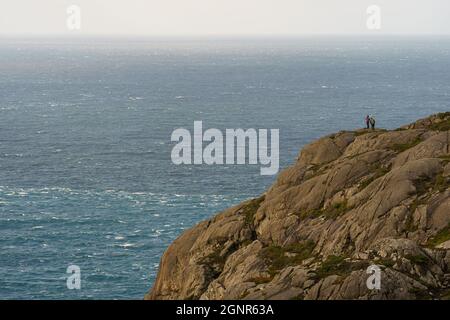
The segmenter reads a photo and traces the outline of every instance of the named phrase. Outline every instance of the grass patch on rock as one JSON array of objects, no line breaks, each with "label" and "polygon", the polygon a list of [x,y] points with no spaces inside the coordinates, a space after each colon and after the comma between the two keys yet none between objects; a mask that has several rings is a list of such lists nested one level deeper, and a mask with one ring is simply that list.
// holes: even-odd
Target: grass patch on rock
[{"label": "grass patch on rock", "polygon": [[318,279],[322,279],[332,275],[337,275],[344,276],[349,274],[353,271],[360,270],[368,266],[368,262],[364,261],[359,261],[353,262],[347,261],[344,256],[338,256],[332,255],[327,257],[325,261],[323,261],[319,268],[315,271]]},{"label": "grass patch on rock", "polygon": [[295,214],[302,220],[308,218],[315,218],[319,217],[322,213],[322,210],[320,209],[313,209],[309,210],[303,210]]},{"label": "grass patch on rock", "polygon": [[414,216],[413,216],[415,211],[420,204],[418,200],[416,198],[409,208],[409,214],[406,220],[405,226],[405,230],[408,232],[414,232],[418,230],[418,226],[414,224]]},{"label": "grass patch on rock", "polygon": [[438,174],[435,179],[434,183],[433,190],[434,191],[444,192],[450,184],[449,183],[448,178],[444,177],[442,174]]},{"label": "grass patch on rock", "polygon": [[434,247],[440,244],[449,240],[450,240],[450,222],[447,226],[442,229],[433,237],[427,242],[428,246],[433,247]]},{"label": "grass patch on rock", "polygon": [[432,130],[437,131],[446,131],[450,130],[450,119],[444,119],[446,118],[445,116],[440,119],[444,120],[436,123],[434,123],[428,127]]},{"label": "grass patch on rock", "polygon": [[260,253],[261,256],[269,267],[269,273],[273,275],[277,273],[280,270],[288,266],[301,264],[300,263],[304,260],[310,257],[315,246],[314,242],[310,240],[299,243],[291,244],[287,246],[283,247],[271,245],[262,249]]},{"label": "grass patch on rock", "polygon": [[373,172],[372,176],[371,176],[360,183],[359,187],[359,191],[361,191],[364,189],[374,181],[379,178],[387,174],[391,170],[391,166],[384,166],[377,164],[379,165],[375,165],[370,168],[371,172]]},{"label": "grass patch on rock", "polygon": [[381,258],[381,259],[377,261],[377,264],[384,266],[388,268],[392,268],[395,264],[395,263],[392,259],[386,258]]},{"label": "grass patch on rock", "polygon": [[437,116],[439,119],[445,119],[449,117],[450,117],[450,112],[440,112],[442,113],[438,113]]},{"label": "grass patch on rock", "polygon": [[450,186],[449,177],[444,177],[442,173],[441,173],[432,177],[424,176],[420,177],[413,182],[416,188],[416,192],[419,196],[424,195],[428,193],[430,194],[436,192],[443,192]]},{"label": "grass patch on rock", "polygon": [[428,265],[429,261],[429,258],[426,256],[421,254],[418,254],[414,255],[407,255],[404,257],[414,264],[421,265],[419,266],[424,266]]},{"label": "grass patch on rock", "polygon": [[428,289],[426,289],[412,288],[408,290],[408,292],[414,295],[417,301],[418,300],[430,300],[434,297],[428,292]]},{"label": "grass patch on rock", "polygon": [[438,157],[440,158],[438,159],[442,159],[445,163],[449,163],[450,161],[450,155],[443,155]]},{"label": "grass patch on rock", "polygon": [[219,275],[222,271],[226,261],[227,256],[222,256],[219,251],[215,251],[210,254],[206,256],[202,259],[201,264],[208,266],[209,269],[211,273],[210,275],[213,279],[214,278]]},{"label": "grass patch on rock", "polygon": [[407,143],[395,144],[390,147],[390,149],[399,153],[403,152],[417,145],[422,142],[422,139],[420,137],[416,137],[415,139]]},{"label": "grass patch on rock", "polygon": [[440,173],[431,178],[426,176],[420,177],[414,181],[417,197],[412,203],[409,207],[410,216],[408,218],[405,225],[406,231],[412,232],[416,231],[418,227],[413,224],[413,215],[417,208],[421,205],[427,204],[433,194],[437,192],[441,193],[445,191],[449,186],[449,177],[444,177],[442,173]]},{"label": "grass patch on rock", "polygon": [[303,219],[310,218],[317,218],[322,216],[326,219],[335,219],[340,216],[352,209],[347,206],[347,200],[345,200],[334,204],[330,206],[325,209],[318,209],[304,210],[296,214],[299,218],[303,220]]},{"label": "grass patch on rock", "polygon": [[323,211],[323,215],[328,219],[334,219],[342,215],[349,210],[348,206],[347,205],[347,200],[344,200],[344,201],[336,203],[332,205],[328,208],[324,210]]},{"label": "grass patch on rock", "polygon": [[254,217],[261,204],[264,200],[266,196],[261,196],[261,197],[254,199],[251,200],[245,205],[241,208],[241,214],[243,214],[245,218],[245,223],[248,225],[253,225]]},{"label": "grass patch on rock", "polygon": [[443,292],[442,292],[440,296],[440,299],[443,300],[450,300],[450,290],[448,290]]}]

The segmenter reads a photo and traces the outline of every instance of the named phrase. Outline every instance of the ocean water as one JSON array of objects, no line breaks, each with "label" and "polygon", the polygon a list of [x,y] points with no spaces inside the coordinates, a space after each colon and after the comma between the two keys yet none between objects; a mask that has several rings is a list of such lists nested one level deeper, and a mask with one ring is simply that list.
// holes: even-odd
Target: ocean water
[{"label": "ocean water", "polygon": [[[175,166],[169,157],[173,144],[169,138],[174,129],[183,127],[192,131],[194,120],[202,120],[204,128],[280,128],[280,164],[285,167],[294,161],[301,147],[315,138],[336,131],[361,127],[366,113],[374,114],[380,127],[393,128],[432,113],[450,110],[450,39],[434,37],[404,38],[307,37],[275,39],[19,39],[4,38],[0,40],[0,299],[141,299],[155,280],[160,257],[167,246],[184,230],[224,209],[261,193],[272,183],[275,177],[259,175],[259,165],[213,166]],[[73,263],[81,268],[81,290],[69,290],[66,286],[66,268]]]}]

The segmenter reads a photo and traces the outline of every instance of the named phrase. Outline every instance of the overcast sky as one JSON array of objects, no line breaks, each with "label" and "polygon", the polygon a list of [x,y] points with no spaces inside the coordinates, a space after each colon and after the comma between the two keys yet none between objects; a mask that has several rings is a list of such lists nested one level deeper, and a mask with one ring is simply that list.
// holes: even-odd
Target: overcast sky
[{"label": "overcast sky", "polygon": [[[422,33],[450,34],[450,0],[267,0],[0,0],[0,35],[45,35],[49,34],[109,35],[146,35],[150,36],[167,35],[275,35],[279,34],[292,35],[323,33],[328,34],[383,33],[424,34]],[[366,10],[368,6],[376,4],[381,8],[381,30],[368,30],[366,25],[367,15]],[[81,10],[81,30],[70,31],[66,23],[68,15],[66,11],[69,5],[77,5]]]}]

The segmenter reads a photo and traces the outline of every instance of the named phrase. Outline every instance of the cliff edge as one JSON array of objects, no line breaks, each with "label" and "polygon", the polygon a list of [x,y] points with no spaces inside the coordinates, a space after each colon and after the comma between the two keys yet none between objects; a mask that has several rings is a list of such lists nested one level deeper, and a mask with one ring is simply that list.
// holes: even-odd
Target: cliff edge
[{"label": "cliff edge", "polygon": [[[324,137],[304,147],[294,165],[281,172],[276,181],[265,194],[226,210],[186,231],[170,245],[162,257],[156,282],[145,298],[150,299],[445,299],[450,297],[450,112],[434,115],[392,131],[382,130],[367,130],[345,131]],[[367,268],[372,264],[381,268],[381,285],[379,290],[367,288]]]}]

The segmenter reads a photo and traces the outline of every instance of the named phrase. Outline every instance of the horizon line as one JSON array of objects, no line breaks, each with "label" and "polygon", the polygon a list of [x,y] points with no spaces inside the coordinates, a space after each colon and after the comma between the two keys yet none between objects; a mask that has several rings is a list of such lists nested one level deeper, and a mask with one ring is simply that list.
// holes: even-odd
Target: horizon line
[{"label": "horizon line", "polygon": [[31,33],[4,34],[0,33],[0,38],[68,38],[66,39],[75,38],[142,38],[169,38],[182,39],[205,38],[268,38],[272,39],[277,38],[292,38],[315,37],[365,37],[369,38],[378,37],[450,37],[450,33],[386,33],[376,32],[354,33],[323,33],[273,34],[268,33],[266,34],[212,34],[134,34],[109,34],[105,33],[85,34],[78,32],[69,33],[68,31],[64,33],[35,34]]}]

